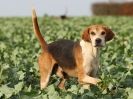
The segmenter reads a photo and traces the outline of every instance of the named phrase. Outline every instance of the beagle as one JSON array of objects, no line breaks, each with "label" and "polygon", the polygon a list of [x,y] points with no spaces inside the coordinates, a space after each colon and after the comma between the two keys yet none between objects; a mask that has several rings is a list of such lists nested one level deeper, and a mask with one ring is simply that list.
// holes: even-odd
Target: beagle
[{"label": "beagle", "polygon": [[42,52],[39,57],[38,64],[39,62],[40,78],[40,85],[41,89],[44,89],[48,84],[52,71],[55,71],[57,75],[58,76],[62,79],[61,80],[58,86],[61,88],[64,88],[64,84],[68,76],[75,77],[79,78],[78,79],[78,82],[81,84],[89,86],[89,84],[93,84],[95,85],[100,81],[96,76],[98,69],[99,65],[98,60],[99,56],[99,49],[105,45],[106,41],[110,41],[114,36],[114,33],[108,27],[101,25],[93,25],[85,29],[85,31],[83,32],[81,40],[76,42],[69,40],[64,40],[64,39],[53,42],[49,44],[48,45],[42,36],[38,25],[36,13],[34,9],[33,8],[32,15],[32,19],[34,31],[40,43],[42,50]]}]

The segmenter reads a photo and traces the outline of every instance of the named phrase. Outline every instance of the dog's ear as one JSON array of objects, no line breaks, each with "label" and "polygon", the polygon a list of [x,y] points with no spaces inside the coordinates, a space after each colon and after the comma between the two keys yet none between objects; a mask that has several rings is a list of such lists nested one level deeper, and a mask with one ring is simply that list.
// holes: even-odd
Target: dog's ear
[{"label": "dog's ear", "polygon": [[90,40],[90,36],[89,32],[90,28],[86,28],[83,32],[82,35],[82,39],[86,41],[90,41],[88,42],[92,41]]},{"label": "dog's ear", "polygon": [[106,35],[105,40],[108,41],[112,40],[114,36],[114,34],[111,29],[107,28],[109,27],[104,27],[106,31]]}]

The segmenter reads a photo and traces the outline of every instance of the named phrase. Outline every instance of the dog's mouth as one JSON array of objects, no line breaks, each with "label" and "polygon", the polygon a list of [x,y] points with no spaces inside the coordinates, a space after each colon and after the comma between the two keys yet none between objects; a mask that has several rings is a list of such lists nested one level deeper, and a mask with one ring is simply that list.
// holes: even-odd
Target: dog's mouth
[{"label": "dog's mouth", "polygon": [[95,44],[94,48],[95,47],[103,47],[103,45],[101,44]]}]

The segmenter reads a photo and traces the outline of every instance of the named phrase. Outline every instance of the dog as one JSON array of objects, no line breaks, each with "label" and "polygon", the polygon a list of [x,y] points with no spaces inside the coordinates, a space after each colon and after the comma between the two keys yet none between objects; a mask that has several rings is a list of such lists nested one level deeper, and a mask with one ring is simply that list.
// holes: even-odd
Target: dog
[{"label": "dog", "polygon": [[40,32],[37,20],[37,16],[34,8],[32,11],[32,21],[35,34],[39,41],[42,49],[42,53],[40,55],[38,59],[40,75],[40,85],[41,89],[44,89],[48,84],[52,71],[56,70],[56,73],[61,79],[61,80],[58,86],[60,87],[58,88],[64,88],[64,85],[66,80],[69,76],[72,77],[76,77],[81,85],[87,85],[87,86],[91,84],[96,85],[99,81],[100,83],[100,79],[96,78],[96,76],[99,66],[99,60],[98,62],[99,56],[99,51],[101,47],[105,46],[106,42],[112,40],[114,36],[114,34],[111,29],[103,25],[93,25],[88,27],[83,31],[82,35],[81,40],[76,42],[69,40],[64,40],[64,39],[53,42],[49,44],[47,44]]}]

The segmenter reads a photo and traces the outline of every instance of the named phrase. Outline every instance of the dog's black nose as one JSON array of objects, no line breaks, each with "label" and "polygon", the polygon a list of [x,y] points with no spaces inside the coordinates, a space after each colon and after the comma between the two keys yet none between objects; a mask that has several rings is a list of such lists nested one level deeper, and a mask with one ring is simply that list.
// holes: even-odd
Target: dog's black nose
[{"label": "dog's black nose", "polygon": [[96,39],[96,44],[102,43],[100,42],[103,41],[99,38]]}]

